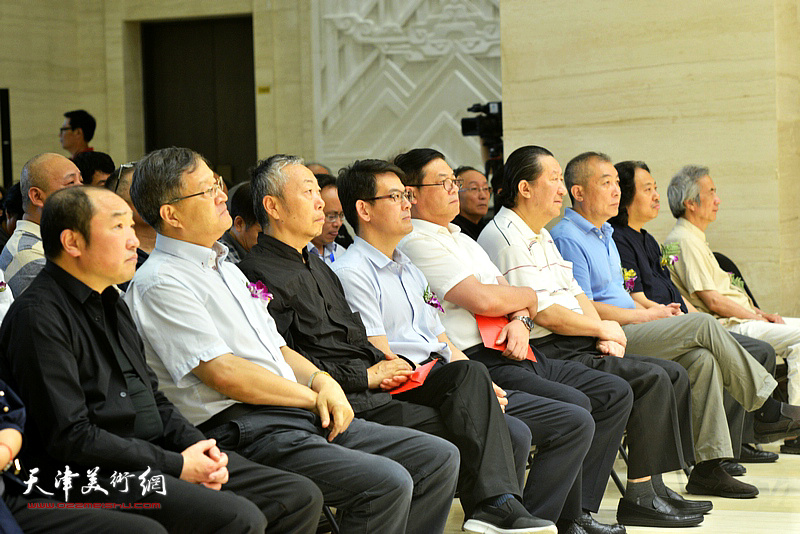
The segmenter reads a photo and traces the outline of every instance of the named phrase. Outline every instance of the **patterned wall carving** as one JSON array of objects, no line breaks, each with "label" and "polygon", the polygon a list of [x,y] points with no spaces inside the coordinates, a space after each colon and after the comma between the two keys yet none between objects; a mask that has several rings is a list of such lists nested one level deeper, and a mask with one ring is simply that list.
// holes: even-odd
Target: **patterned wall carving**
[{"label": "patterned wall carving", "polygon": [[460,118],[474,115],[465,110],[474,103],[501,100],[501,85],[499,0],[321,0],[312,2],[315,123],[316,159],[337,169],[355,159],[369,157],[386,158],[404,150],[421,146],[439,148],[454,166],[462,164],[481,165],[478,139],[461,136]]}]

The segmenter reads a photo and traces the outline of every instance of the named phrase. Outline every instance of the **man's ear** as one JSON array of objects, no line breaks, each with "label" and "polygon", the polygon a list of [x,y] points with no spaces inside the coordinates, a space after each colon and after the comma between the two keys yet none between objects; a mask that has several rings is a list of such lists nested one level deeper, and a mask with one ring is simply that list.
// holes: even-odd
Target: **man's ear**
[{"label": "man's ear", "polygon": [[576,202],[582,202],[584,199],[584,193],[583,186],[575,184],[570,189],[572,196]]},{"label": "man's ear", "polygon": [[530,182],[526,180],[522,180],[517,184],[518,194],[525,198],[531,198],[533,194]]},{"label": "man's ear", "polygon": [[43,190],[35,186],[31,186],[28,193],[30,203],[40,208],[42,208],[46,199],[46,196]]},{"label": "man's ear", "polygon": [[234,218],[233,225],[233,226],[236,232],[241,233],[247,230],[247,226],[243,218],[239,215],[238,215]]},{"label": "man's ear", "polygon": [[369,222],[371,219],[371,207],[367,201],[361,200],[357,200],[355,205],[357,214],[360,219],[365,222]]},{"label": "man's ear", "polygon": [[262,199],[262,205],[266,212],[269,217],[276,221],[280,221],[280,210],[278,204],[278,200],[275,196],[267,195]]},{"label": "man's ear", "polygon": [[182,228],[182,224],[179,215],[178,210],[171,204],[163,204],[159,209],[159,213],[163,224],[169,227],[178,228]]},{"label": "man's ear", "polygon": [[72,257],[77,258],[80,256],[85,248],[85,239],[79,232],[69,229],[64,229],[60,236],[60,240],[64,253]]},{"label": "man's ear", "polygon": [[74,129],[75,132],[80,132],[80,134],[83,140],[85,140],[85,136],[83,131],[82,128],[79,127]]}]

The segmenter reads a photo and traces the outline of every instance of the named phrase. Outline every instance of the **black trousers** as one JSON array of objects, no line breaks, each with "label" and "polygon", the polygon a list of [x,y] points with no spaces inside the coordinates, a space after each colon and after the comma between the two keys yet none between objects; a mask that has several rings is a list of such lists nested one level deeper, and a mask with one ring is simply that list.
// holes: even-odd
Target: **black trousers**
[{"label": "black trousers", "polygon": [[[530,447],[530,434],[522,428],[521,440],[528,440],[514,448],[508,427],[515,424],[507,425],[502,411],[491,386],[491,380],[485,367],[475,362],[458,361],[447,364],[437,363],[430,372],[422,386],[394,396],[390,403],[356,414],[361,418],[386,425],[408,427],[444,438],[456,445],[461,455],[458,488],[460,499],[467,518],[481,501],[507,493],[521,497],[518,462],[522,462],[522,474]],[[520,428],[516,427],[518,437]]]},{"label": "black trousers", "polygon": [[56,501],[20,495],[5,495],[6,503],[25,533],[60,533],[71,534],[77,532],[110,533],[175,532],[198,533],[264,533],[303,532],[308,533],[315,532],[321,514],[322,496],[318,488],[306,478],[254,463],[233,452],[228,452],[229,481],[222,491],[215,491],[164,474],[166,494],[150,493],[142,498],[138,478],[130,478],[128,493],[121,493],[121,486],[113,487],[101,481],[100,485],[109,491],[108,497],[96,491],[82,496],[80,489],[74,487],[70,497],[71,502],[159,503],[160,509],[131,509],[124,511],[94,509],[28,508],[28,502],[45,505]]},{"label": "black trousers", "polygon": [[[567,464],[567,458],[578,468],[576,481],[567,496],[561,518],[572,519],[585,510],[598,511],[633,403],[633,393],[625,381],[617,377],[590,369],[580,363],[550,359],[538,353],[537,363],[526,360],[519,362],[503,358],[500,352],[480,346],[468,349],[470,357],[486,364],[494,381],[500,386],[522,391],[537,397],[557,419],[548,419],[546,412],[531,417],[506,410],[530,424],[537,450],[526,490],[537,488],[538,498],[547,503],[547,493],[558,483],[554,478],[559,476],[557,463]],[[582,423],[584,427],[594,427],[594,432],[577,439],[568,435],[577,431],[567,427],[587,419],[593,424]],[[576,455],[578,449],[584,452]]]},{"label": "black trousers", "polygon": [[[735,457],[739,457],[742,443],[755,443],[753,427],[754,419],[753,413],[748,412],[725,391],[723,395],[723,400]],[[730,333],[736,340],[746,350],[770,373],[774,375],[776,364],[776,356],[774,348],[767,342],[740,334]]]},{"label": "black trousers", "polygon": [[694,462],[694,450],[691,420],[691,399],[688,375],[685,369],[673,361],[628,354],[623,358],[604,356],[596,350],[594,337],[552,335],[535,340],[531,343],[549,358],[580,362],[591,368],[606,372],[624,379],[633,391],[634,400],[627,426],[627,441],[629,450],[628,477],[633,479],[680,469]]}]

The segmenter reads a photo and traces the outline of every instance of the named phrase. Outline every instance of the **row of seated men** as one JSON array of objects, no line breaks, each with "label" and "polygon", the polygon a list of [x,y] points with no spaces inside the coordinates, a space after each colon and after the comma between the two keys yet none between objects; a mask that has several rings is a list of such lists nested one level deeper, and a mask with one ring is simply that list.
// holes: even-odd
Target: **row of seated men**
[{"label": "row of seated men", "polygon": [[[25,165],[21,178],[25,215],[0,256],[9,284],[0,295],[16,297],[0,327],[0,375],[26,406],[28,418],[3,425],[26,438],[0,442],[0,462],[19,456],[27,471],[6,470],[5,504],[24,531],[75,531],[78,524],[126,531],[313,532],[322,502],[334,506],[343,532],[435,532],[443,530],[455,492],[464,510],[464,530],[476,532],[624,533],[624,525],[683,526],[700,524],[712,503],[686,500],[665,485],[660,474],[694,465],[688,489],[694,493],[753,498],[759,490],[728,475],[722,460],[736,457],[744,413],[751,412],[757,442],[797,435],[800,408],[771,398],[777,384],[768,371],[707,313],[681,313],[679,304],[640,306],[628,294],[606,223],[620,202],[616,168],[603,155],[591,153],[575,157],[564,173],[573,204],[563,222],[583,231],[562,234],[585,258],[564,260],[543,225],[560,213],[565,188],[559,163],[544,148],[524,147],[508,157],[500,200],[504,206],[476,243],[449,223],[458,213],[460,181],[438,151],[418,148],[389,161],[361,160],[342,170],[334,185],[341,212],[328,213],[316,178],[299,158],[277,155],[256,164],[248,191],[261,232],[238,264],[226,261],[230,249],[216,240],[236,225],[228,212],[222,183],[199,154],[187,149],[160,149],[117,171],[104,189],[79,186],[81,174],[72,162],[55,154],[38,155]],[[628,485],[617,509],[618,525],[599,524],[590,515],[598,509],[624,431],[629,449]],[[329,265],[308,247],[343,212],[356,233],[355,242]],[[45,507],[52,499],[121,504],[129,508],[69,510]],[[756,341],[740,338],[756,353],[770,353]],[[532,444],[537,449],[526,481],[525,470]],[[723,389],[736,401],[726,416]],[[480,326],[497,328],[484,342]],[[122,297],[116,287],[132,279]],[[610,281],[592,286],[605,271]],[[686,197],[687,210],[700,200]],[[143,223],[151,232],[136,236]]]}]

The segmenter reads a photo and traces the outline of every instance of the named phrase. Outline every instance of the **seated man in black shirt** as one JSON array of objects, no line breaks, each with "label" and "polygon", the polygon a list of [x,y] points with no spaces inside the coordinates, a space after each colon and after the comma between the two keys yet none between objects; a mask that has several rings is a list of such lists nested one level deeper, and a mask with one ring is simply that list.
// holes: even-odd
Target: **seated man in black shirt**
[{"label": "seated man in black shirt", "polygon": [[44,209],[41,224],[46,265],[24,294],[13,304],[0,328],[0,370],[27,406],[26,443],[20,458],[46,491],[56,476],[77,475],[69,496],[67,482],[53,497],[125,506],[124,511],[149,517],[170,531],[260,533],[267,527],[274,532],[314,532],[321,511],[322,493],[306,478],[250,462],[233,453],[225,454],[196,428],[189,424],[159,390],[155,375],[145,362],[142,343],[127,307],[112,285],[129,280],[135,271],[137,242],[130,209],[122,199],[107,190],[92,188],[72,188],[51,196]]},{"label": "seated man in black shirt", "polygon": [[481,171],[469,166],[461,166],[454,170],[455,177],[462,181],[459,193],[459,213],[451,222],[460,227],[462,232],[477,241],[479,234],[492,218],[487,216],[492,189],[486,177]]},{"label": "seated man in black shirt", "polygon": [[[369,341],[358,314],[351,312],[338,279],[322,260],[307,250],[308,242],[319,234],[325,218],[319,184],[300,158],[277,155],[259,163],[253,171],[252,184],[255,210],[265,234],[260,234],[257,244],[238,266],[252,282],[263,281],[274,296],[267,306],[280,333],[290,346],[308,358],[319,368],[329,372],[341,385],[358,417],[386,424],[415,428],[450,440],[458,447],[462,456],[459,477],[459,495],[467,520],[463,528],[475,532],[557,532],[553,523],[530,516],[520,501],[520,483],[508,430],[486,369],[475,362],[455,362],[436,369],[419,389],[427,389],[425,403],[417,398],[409,402],[392,399],[386,391],[406,381],[411,372],[411,364],[400,358],[389,359]],[[518,420],[511,418],[510,422],[523,427],[522,470],[531,444],[531,434]]]},{"label": "seated man in black shirt", "polygon": [[[698,312],[696,308],[684,298],[671,279],[667,265],[678,258],[667,245],[662,250],[655,238],[642,227],[659,214],[660,198],[655,180],[644,161],[625,161],[614,165],[619,175],[621,194],[618,215],[609,220],[614,230],[612,236],[619,252],[623,269],[632,271],[630,294],[634,301],[646,308],[674,303],[679,304],[683,313]],[[735,455],[742,462],[763,463],[777,461],[778,455],[749,444],[756,441],[754,430],[754,413],[745,413],[744,408],[726,391],[724,395],[724,404]],[[730,333],[770,374],[775,372],[775,351],[769,343],[743,335]],[[728,461],[725,467],[733,474],[742,474],[744,468]]]}]

